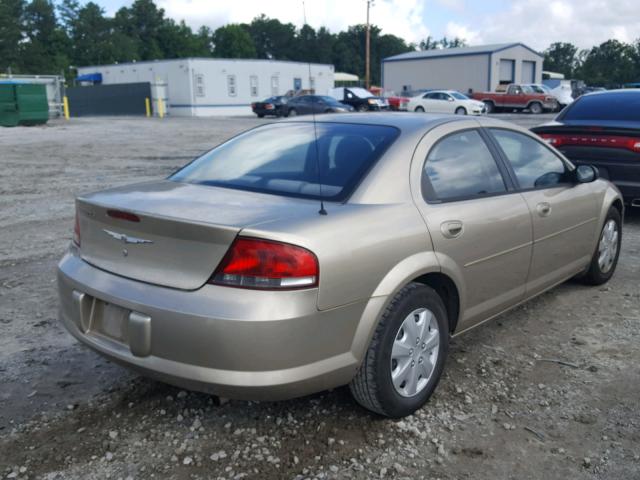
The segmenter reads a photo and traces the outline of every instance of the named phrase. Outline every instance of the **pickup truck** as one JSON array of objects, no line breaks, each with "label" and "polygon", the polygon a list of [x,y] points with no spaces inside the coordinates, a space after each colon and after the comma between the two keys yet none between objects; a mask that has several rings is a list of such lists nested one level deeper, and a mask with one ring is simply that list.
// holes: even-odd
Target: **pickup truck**
[{"label": "pickup truck", "polygon": [[485,104],[487,113],[497,112],[501,109],[518,110],[523,110],[527,109],[534,114],[539,114],[545,111],[555,111],[558,107],[558,102],[552,95],[536,93],[530,86],[515,84],[509,84],[504,92],[475,92],[471,95],[473,99],[481,101]]}]

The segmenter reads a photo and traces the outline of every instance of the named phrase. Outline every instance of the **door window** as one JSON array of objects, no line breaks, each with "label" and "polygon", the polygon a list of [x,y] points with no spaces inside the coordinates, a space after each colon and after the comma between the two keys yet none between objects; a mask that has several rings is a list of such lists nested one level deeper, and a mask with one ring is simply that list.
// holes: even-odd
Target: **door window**
[{"label": "door window", "polygon": [[566,182],[566,166],[561,159],[542,143],[521,133],[500,129],[490,129],[512,167],[521,188],[525,189],[538,188],[546,188]]},{"label": "door window", "polygon": [[428,202],[461,199],[477,196],[483,196],[505,192],[506,188],[503,178],[491,153],[478,131],[474,130],[467,130],[447,136],[441,140],[430,150],[423,169],[422,180],[423,195]]}]

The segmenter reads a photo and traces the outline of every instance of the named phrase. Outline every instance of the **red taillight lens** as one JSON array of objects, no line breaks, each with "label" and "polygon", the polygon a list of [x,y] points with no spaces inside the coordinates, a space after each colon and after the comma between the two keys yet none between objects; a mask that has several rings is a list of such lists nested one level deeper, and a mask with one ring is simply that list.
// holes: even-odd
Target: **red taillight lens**
[{"label": "red taillight lens", "polygon": [[289,244],[252,238],[238,237],[234,242],[209,282],[220,285],[259,289],[288,289],[307,288],[317,286],[318,282],[318,262],[316,256],[307,249]]},{"label": "red taillight lens", "polygon": [[79,247],[80,247],[81,242],[80,229],[79,220],[79,216],[77,210],[76,210],[74,227],[73,238],[73,243]]},{"label": "red taillight lens", "polygon": [[556,147],[567,145],[599,147],[617,148],[626,149],[631,151],[640,153],[640,139],[635,137],[618,136],[614,135],[580,134],[543,134],[539,135],[548,143]]},{"label": "red taillight lens", "polygon": [[125,220],[138,223],[140,222],[140,217],[132,213],[119,210],[115,210],[109,209],[111,210],[107,210],[107,215],[110,217],[122,220]]}]

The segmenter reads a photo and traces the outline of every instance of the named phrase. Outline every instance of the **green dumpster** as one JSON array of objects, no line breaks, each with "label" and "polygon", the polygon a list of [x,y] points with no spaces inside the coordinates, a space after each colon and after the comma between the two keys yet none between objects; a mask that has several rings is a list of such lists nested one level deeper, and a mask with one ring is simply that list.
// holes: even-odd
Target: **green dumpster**
[{"label": "green dumpster", "polygon": [[49,109],[45,85],[38,84],[18,83],[6,82],[8,83],[0,83],[0,126],[33,125],[44,124],[48,121],[49,115]]}]

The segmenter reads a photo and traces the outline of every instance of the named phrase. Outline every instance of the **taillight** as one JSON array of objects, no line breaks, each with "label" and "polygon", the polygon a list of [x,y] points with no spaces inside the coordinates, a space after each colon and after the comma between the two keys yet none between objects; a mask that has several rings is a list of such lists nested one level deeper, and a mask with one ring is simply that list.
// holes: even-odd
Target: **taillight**
[{"label": "taillight", "polygon": [[548,134],[544,133],[540,135],[546,142],[555,147],[567,145],[617,148],[626,149],[635,152],[640,153],[640,139],[635,137],[630,137],[610,135],[576,134]]},{"label": "taillight", "polygon": [[80,247],[81,243],[80,229],[79,220],[79,216],[77,210],[76,210],[74,227],[73,238],[73,242],[76,246]]},{"label": "taillight", "polygon": [[267,110],[273,110],[275,108],[273,104],[265,104],[264,108]]},{"label": "taillight", "polygon": [[211,278],[208,283],[244,288],[261,289],[293,289],[315,287],[318,283],[318,264],[317,257],[310,251],[304,248],[285,243],[246,237],[238,237],[234,242]]}]

